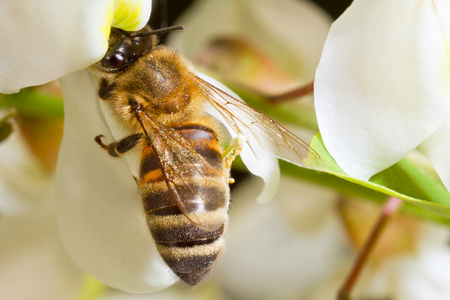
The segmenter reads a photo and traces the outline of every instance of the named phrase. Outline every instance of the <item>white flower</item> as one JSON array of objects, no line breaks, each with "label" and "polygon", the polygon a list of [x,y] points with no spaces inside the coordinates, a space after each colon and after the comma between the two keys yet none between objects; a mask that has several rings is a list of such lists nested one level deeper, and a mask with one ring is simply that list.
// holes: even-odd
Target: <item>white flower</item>
[{"label": "white flower", "polygon": [[1,1],[0,18],[5,25],[0,27],[0,32],[3,41],[0,53],[0,65],[2,71],[0,75],[0,93],[13,93],[24,87],[42,84],[55,80],[65,75],[85,68],[101,59],[105,54],[108,47],[108,39],[111,25],[127,30],[136,30],[142,28],[148,20],[151,9],[151,1],[141,0],[108,0],[86,1],[62,0],[29,1],[25,0],[11,1]]},{"label": "white flower", "polygon": [[28,150],[16,127],[15,130],[8,139],[0,143],[0,263],[0,294],[3,299],[35,299],[39,300],[60,299],[71,299],[76,300],[82,286],[83,274],[74,264],[64,249],[57,227],[52,204],[49,200],[52,188],[51,177],[44,172],[42,167],[36,159]]},{"label": "white flower", "polygon": [[98,107],[97,89],[86,71],[79,71],[101,59],[107,51],[110,27],[115,26],[127,30],[138,30],[146,24],[150,15],[151,1],[141,0],[119,1],[49,1],[32,2],[26,1],[3,1],[1,16],[6,25],[0,28],[5,43],[0,52],[0,63],[2,70],[0,77],[0,92],[13,92],[23,87],[44,83],[68,75],[61,80],[65,97],[65,127],[56,176],[56,212],[59,226],[65,245],[72,257],[83,270],[93,275],[107,284],[120,289],[141,292],[152,291],[166,287],[176,280],[158,256],[142,216],[136,186],[125,162],[112,160],[99,150],[93,139],[98,134],[107,134],[109,130]]},{"label": "white flower", "polygon": [[61,145],[56,174],[56,211],[62,236],[70,254],[81,268],[106,284],[123,290],[137,292],[147,292],[167,287],[177,280],[158,255],[147,226],[137,186],[126,160],[114,158],[99,150],[98,144],[94,143],[94,137],[101,134],[114,141],[114,137],[100,108],[96,85],[87,71],[80,71],[61,79],[65,106],[64,136]]},{"label": "white flower", "polygon": [[450,22],[447,16],[450,11],[450,2],[438,0],[396,0],[378,1],[356,0],[333,25],[328,36],[317,72],[315,84],[315,102],[319,126],[325,145],[330,153],[343,170],[352,176],[367,180],[374,174],[394,164],[416,147],[420,148],[428,157],[434,165],[446,187],[450,189],[450,160],[448,155],[450,148],[449,136],[450,132],[449,106],[450,102],[450,61]]},{"label": "white flower", "polygon": [[[25,0],[16,6],[9,4],[4,21],[13,24],[19,23],[12,11],[23,10],[24,23],[16,28],[13,35],[6,35],[13,45],[0,51],[0,63],[5,71],[0,80],[0,90],[4,92],[15,91],[25,86],[39,84],[64,76],[61,80],[64,97],[65,114],[64,135],[59,155],[56,176],[56,213],[58,226],[64,243],[70,255],[82,269],[110,286],[127,291],[138,292],[154,291],[168,286],[178,280],[158,256],[147,228],[136,185],[132,175],[132,166],[125,160],[115,159],[100,151],[93,138],[101,133],[106,139],[115,140],[122,137],[116,130],[108,115],[104,113],[97,95],[97,87],[84,68],[101,59],[107,48],[107,39],[110,26],[117,26],[127,30],[136,30],[147,22],[151,1],[105,1],[92,3],[66,0],[66,2],[47,1],[39,5],[26,5]],[[286,8],[292,8],[293,1],[276,2],[268,1],[263,7],[253,0],[253,8],[261,8],[259,19],[269,18],[273,8],[281,4]],[[312,72],[314,63],[305,56],[294,65],[291,60],[283,62],[297,72]],[[284,28],[278,28],[273,40],[281,39],[285,44],[284,53],[297,53],[299,49],[289,46],[293,35],[286,35]],[[269,24],[258,24],[266,30],[277,26],[277,22]],[[257,169],[265,166],[261,164],[249,167]],[[278,181],[265,179],[273,186]],[[298,19],[297,10],[289,11]],[[121,6],[129,4],[133,8],[127,9]],[[27,47],[29,41],[37,47]],[[284,56],[280,54],[278,58],[282,61]],[[260,36],[260,44],[265,40]],[[318,51],[312,51],[316,56]]]}]

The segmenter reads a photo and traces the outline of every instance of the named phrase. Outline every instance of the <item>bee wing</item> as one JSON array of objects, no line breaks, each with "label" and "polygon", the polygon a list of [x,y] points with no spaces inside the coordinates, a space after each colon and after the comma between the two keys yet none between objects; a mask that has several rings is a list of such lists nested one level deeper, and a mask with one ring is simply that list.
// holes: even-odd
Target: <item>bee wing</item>
[{"label": "bee wing", "polygon": [[[190,143],[185,140],[176,130],[167,127],[155,120],[145,112],[139,113],[147,140],[159,160],[164,179],[171,194],[179,210],[198,228],[208,231],[214,231],[221,227],[226,216],[228,203],[228,198],[218,199],[206,199],[203,197],[206,193],[207,186],[212,183],[217,184],[224,184],[217,179],[216,183],[207,173],[212,167],[201,155],[197,153]],[[218,207],[214,218],[205,214],[208,210],[208,202]],[[195,177],[195,183],[189,180]],[[220,180],[227,180],[223,176]]]},{"label": "bee wing", "polygon": [[276,157],[303,167],[307,166],[320,168],[325,164],[318,154],[305,142],[278,123],[264,114],[252,108],[244,103],[199,77],[196,77],[197,82],[209,104],[220,114],[235,133],[245,136],[247,144],[259,160],[260,156],[260,150],[264,151]]}]

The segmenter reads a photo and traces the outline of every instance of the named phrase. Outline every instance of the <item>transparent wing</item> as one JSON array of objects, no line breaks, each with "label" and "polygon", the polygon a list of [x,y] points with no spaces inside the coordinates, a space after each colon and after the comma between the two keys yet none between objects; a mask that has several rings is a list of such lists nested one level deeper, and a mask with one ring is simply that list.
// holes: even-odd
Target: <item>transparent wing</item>
[{"label": "transparent wing", "polygon": [[206,98],[211,105],[223,118],[235,133],[245,136],[247,144],[258,159],[260,151],[264,151],[276,157],[303,167],[312,167],[320,169],[325,165],[320,157],[310,146],[295,135],[272,119],[260,112],[254,109],[206,81],[197,76],[197,81]]},{"label": "transparent wing", "polygon": [[[214,178],[210,176],[212,168],[219,166],[213,166],[199,154],[195,150],[192,145],[183,138],[176,130],[167,127],[153,119],[147,112],[140,111],[139,116],[146,138],[159,160],[164,179],[171,194],[177,206],[184,215],[196,226],[201,229],[208,231],[214,231],[221,227],[226,216],[228,203],[228,195],[223,195],[223,197],[212,197],[208,196],[208,189],[212,186],[223,185],[227,179],[224,174],[219,178]],[[212,210],[214,215],[211,215]]]}]

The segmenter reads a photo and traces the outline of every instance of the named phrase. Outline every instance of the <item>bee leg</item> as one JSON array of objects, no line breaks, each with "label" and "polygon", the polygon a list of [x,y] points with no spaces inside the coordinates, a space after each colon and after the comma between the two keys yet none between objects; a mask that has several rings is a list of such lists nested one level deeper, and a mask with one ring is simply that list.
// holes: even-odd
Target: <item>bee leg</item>
[{"label": "bee leg", "polygon": [[101,139],[102,139],[103,135],[99,135],[95,137],[95,141],[99,144],[101,148],[108,152],[108,154],[114,157],[117,157],[125,153],[135,147],[139,141],[142,137],[142,133],[138,133],[126,137],[118,141],[107,144],[107,145],[103,143]]},{"label": "bee leg", "polygon": [[116,84],[115,83],[107,84],[109,83],[105,80],[102,80],[100,84],[99,93],[99,97],[103,100],[107,100],[112,98],[113,96],[114,89],[116,88]]}]

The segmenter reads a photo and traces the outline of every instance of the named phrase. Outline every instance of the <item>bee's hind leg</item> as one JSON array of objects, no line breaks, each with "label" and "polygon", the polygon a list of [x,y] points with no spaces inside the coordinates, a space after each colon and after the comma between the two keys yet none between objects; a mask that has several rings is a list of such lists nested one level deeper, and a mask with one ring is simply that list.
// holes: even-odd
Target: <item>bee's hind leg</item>
[{"label": "bee's hind leg", "polygon": [[99,135],[95,137],[95,141],[101,146],[101,148],[108,152],[108,154],[114,157],[117,157],[125,153],[133,148],[137,145],[139,141],[142,137],[142,133],[138,133],[126,137],[118,141],[110,143],[111,144],[104,144],[101,139],[102,139],[103,135]]}]

